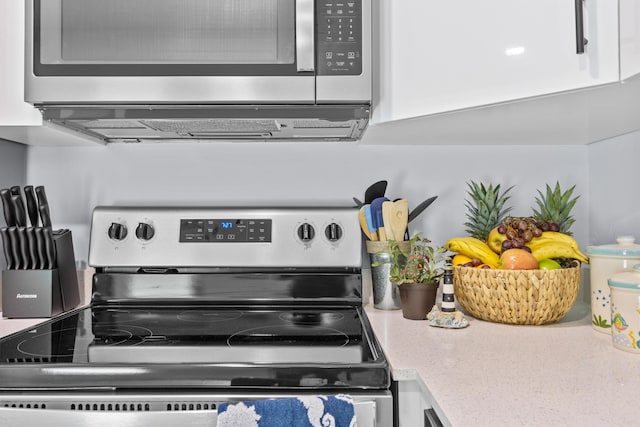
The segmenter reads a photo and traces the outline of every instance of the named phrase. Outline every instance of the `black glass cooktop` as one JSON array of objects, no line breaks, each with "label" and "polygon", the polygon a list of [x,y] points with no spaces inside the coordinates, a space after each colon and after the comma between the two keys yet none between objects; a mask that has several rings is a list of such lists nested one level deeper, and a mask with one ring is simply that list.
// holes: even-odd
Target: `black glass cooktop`
[{"label": "black glass cooktop", "polygon": [[[25,332],[0,340],[0,356],[4,362],[87,363],[174,363],[247,362],[263,363],[270,362],[297,362],[328,361],[350,363],[371,359],[372,355],[364,340],[359,312],[351,308],[307,308],[253,309],[237,307],[98,307],[80,311],[55,321],[45,323]],[[269,351],[278,351],[276,356]]]},{"label": "black glass cooktop", "polygon": [[[81,309],[0,340],[0,385],[16,382],[21,384],[46,381],[77,386],[77,382],[99,386],[147,385],[165,382],[174,386],[179,383],[186,387],[227,385],[260,386],[290,384],[293,380],[295,388],[308,383],[312,385],[353,385],[352,375],[356,374],[356,381],[383,383],[388,380],[386,360],[368,329],[368,322],[360,307],[347,306],[325,307],[284,307],[268,308],[225,306],[163,306],[153,307],[121,306],[98,306]],[[371,372],[360,379],[357,374],[371,368]],[[20,370],[26,378],[19,378]]]}]

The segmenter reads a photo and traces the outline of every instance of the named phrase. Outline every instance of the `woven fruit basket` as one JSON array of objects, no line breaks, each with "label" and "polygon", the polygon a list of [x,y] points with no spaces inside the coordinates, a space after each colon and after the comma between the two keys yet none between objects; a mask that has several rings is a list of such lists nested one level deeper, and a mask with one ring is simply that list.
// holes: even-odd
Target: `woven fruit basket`
[{"label": "woven fruit basket", "polygon": [[500,323],[527,325],[538,325],[555,322],[565,316],[576,301],[580,284],[580,265],[570,268],[543,270],[517,270],[487,269],[459,266],[454,266],[454,282],[455,296],[460,305],[470,314],[479,319]]}]

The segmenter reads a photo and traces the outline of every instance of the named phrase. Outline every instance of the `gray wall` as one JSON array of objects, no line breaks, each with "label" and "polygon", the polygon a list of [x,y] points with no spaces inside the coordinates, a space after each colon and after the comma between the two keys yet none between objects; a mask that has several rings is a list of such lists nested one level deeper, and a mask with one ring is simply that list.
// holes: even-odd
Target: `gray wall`
[{"label": "gray wall", "polygon": [[580,198],[575,210],[577,220],[574,231],[581,244],[586,244],[589,219],[588,163],[590,146],[439,146],[369,145],[326,143],[163,143],[130,145],[118,144],[83,147],[29,147],[27,177],[29,183],[46,185],[54,226],[72,229],[77,259],[86,261],[88,252],[88,232],[92,207],[103,204],[254,205],[318,204],[352,205],[352,197],[362,198],[367,186],[380,178],[390,181],[387,193],[390,198],[405,197],[410,201],[410,209],[429,196],[438,195],[437,201],[410,226],[411,232],[421,231],[435,242],[441,244],[451,237],[464,234],[466,183],[469,179],[506,186],[515,185],[512,198],[515,215],[529,215],[538,189],[559,180],[563,188],[575,184]]},{"label": "gray wall", "polygon": [[589,217],[589,238],[591,244],[609,244],[615,242],[616,236],[631,235],[635,237],[638,243],[640,239],[640,195],[637,190],[640,186],[640,131],[590,145],[588,152],[589,184],[590,194]]},{"label": "gray wall", "polygon": [[[0,188],[7,188],[16,185],[25,185],[27,165],[27,147],[22,145],[0,139]],[[0,256],[0,269],[4,269],[6,265],[4,256]],[[5,226],[4,216],[0,214],[0,225]]]}]

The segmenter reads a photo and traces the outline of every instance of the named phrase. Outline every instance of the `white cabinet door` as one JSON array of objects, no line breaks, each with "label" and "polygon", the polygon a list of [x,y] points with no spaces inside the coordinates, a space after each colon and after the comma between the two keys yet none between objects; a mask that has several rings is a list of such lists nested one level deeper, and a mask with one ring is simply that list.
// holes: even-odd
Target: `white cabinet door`
[{"label": "white cabinet door", "polygon": [[42,118],[40,112],[31,105],[24,102],[24,61],[25,1],[3,1],[0,19],[0,126],[42,125]]},{"label": "white cabinet door", "polygon": [[621,79],[624,80],[635,75],[640,74],[640,2],[637,0],[619,0],[620,14],[620,69]]},{"label": "white cabinet door", "polygon": [[25,102],[24,98],[25,4],[23,0],[2,1],[0,12],[0,139],[31,145],[45,144],[50,145],[92,145],[99,141],[94,140],[44,122],[41,113],[30,104]]},{"label": "white cabinet door", "polygon": [[619,81],[618,48],[618,2],[613,0],[585,0],[583,4],[584,34],[588,41],[584,54],[576,54],[575,0],[407,0],[381,2],[380,27],[379,77],[374,112],[374,123],[437,113],[577,89]]}]

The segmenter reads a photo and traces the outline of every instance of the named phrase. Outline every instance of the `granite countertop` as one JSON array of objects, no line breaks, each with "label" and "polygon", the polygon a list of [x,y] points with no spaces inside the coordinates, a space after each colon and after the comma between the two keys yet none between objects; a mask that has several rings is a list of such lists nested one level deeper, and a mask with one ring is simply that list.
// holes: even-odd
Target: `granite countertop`
[{"label": "granite countertop", "polygon": [[395,380],[418,380],[421,389],[433,398],[433,406],[445,425],[460,426],[628,426],[638,424],[637,398],[640,394],[640,356],[613,348],[610,336],[594,330],[591,326],[589,305],[579,301],[566,316],[555,324],[539,326],[510,325],[487,322],[466,316],[470,323],[467,328],[455,330],[430,327],[427,322],[404,319],[400,310],[387,311],[375,309],[371,304],[365,306],[370,321],[392,367],[392,375]]}]

